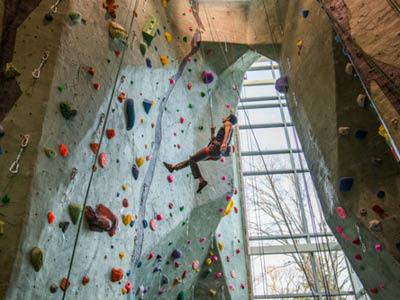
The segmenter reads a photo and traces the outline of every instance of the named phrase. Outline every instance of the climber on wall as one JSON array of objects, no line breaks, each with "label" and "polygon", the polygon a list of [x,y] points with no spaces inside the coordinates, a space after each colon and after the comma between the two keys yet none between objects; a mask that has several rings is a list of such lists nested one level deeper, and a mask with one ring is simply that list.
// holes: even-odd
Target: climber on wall
[{"label": "climber on wall", "polygon": [[203,178],[198,165],[197,162],[207,160],[217,160],[221,158],[221,156],[229,156],[230,152],[230,144],[232,137],[233,129],[233,125],[237,124],[237,117],[232,113],[225,117],[222,122],[223,124],[218,131],[215,137],[215,125],[211,129],[211,139],[208,145],[200,150],[196,153],[192,155],[189,159],[173,165],[168,163],[164,162],[165,167],[172,173],[173,171],[182,169],[190,166],[193,175],[195,179],[199,179],[199,185],[197,190],[197,194],[209,183]]}]

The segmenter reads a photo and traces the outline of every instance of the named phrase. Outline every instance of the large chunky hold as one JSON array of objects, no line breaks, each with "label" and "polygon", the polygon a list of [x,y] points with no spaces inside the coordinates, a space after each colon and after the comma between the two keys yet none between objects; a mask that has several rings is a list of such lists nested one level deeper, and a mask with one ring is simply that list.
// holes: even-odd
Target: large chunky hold
[{"label": "large chunky hold", "polygon": [[147,45],[150,46],[151,43],[155,36],[157,31],[158,23],[157,19],[153,16],[149,16],[144,25],[142,33],[143,35],[143,37]]},{"label": "large chunky hold", "polygon": [[90,229],[91,230],[100,232],[107,231],[111,237],[112,236],[115,235],[116,230],[118,226],[118,220],[116,216],[107,207],[102,204],[98,204],[95,212],[91,206],[86,206],[85,211],[85,217]]},{"label": "large chunky hold", "polygon": [[61,102],[60,105],[59,105],[62,116],[67,120],[70,120],[74,118],[77,114],[77,110],[72,107],[69,103],[65,102]]},{"label": "large chunky hold", "polygon": [[135,119],[134,104],[133,99],[130,99],[130,98],[126,100],[126,117],[127,121],[126,128],[128,131],[132,129],[134,125]]},{"label": "large chunky hold", "polygon": [[128,36],[128,34],[124,27],[116,22],[112,21],[110,21],[109,26],[109,34],[111,38],[116,39],[127,40]]},{"label": "large chunky hold", "polygon": [[111,275],[111,280],[112,282],[116,282],[120,281],[123,277],[124,273],[122,269],[112,268]]},{"label": "large chunky hold", "polygon": [[150,110],[154,103],[154,101],[149,99],[144,99],[143,102],[143,107],[147,115],[148,113],[149,115]]},{"label": "large chunky hold", "polygon": [[116,0],[105,0],[107,1],[103,2],[103,8],[105,8],[108,14],[114,19],[116,18],[116,10],[119,6],[116,4]]},{"label": "large chunky hold", "polygon": [[281,93],[287,93],[289,89],[289,83],[287,75],[276,80],[275,87],[276,90]]},{"label": "large chunky hold", "polygon": [[201,74],[202,79],[205,84],[209,84],[213,82],[214,78],[214,73],[210,71],[203,71],[202,76]]},{"label": "large chunky hold", "polygon": [[177,297],[177,300],[185,300],[186,299],[186,295],[184,291],[180,291]]},{"label": "large chunky hold", "polygon": [[31,262],[33,267],[36,272],[39,272],[43,265],[43,253],[41,249],[37,247],[36,247],[31,250]]}]

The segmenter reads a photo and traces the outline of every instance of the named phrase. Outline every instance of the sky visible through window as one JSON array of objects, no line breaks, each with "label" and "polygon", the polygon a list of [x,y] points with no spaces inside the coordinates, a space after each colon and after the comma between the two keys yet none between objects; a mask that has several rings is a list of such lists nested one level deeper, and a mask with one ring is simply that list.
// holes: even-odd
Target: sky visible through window
[{"label": "sky visible through window", "polygon": [[[263,58],[254,64],[245,75],[238,112],[239,120],[239,135],[245,200],[246,204],[254,299],[368,299],[363,296],[355,297],[362,289],[358,280],[349,266],[339,246],[326,225],[318,201],[318,197],[313,184],[304,155],[289,113],[284,95],[279,95],[272,84],[280,75],[277,64]],[[253,86],[254,81],[265,81],[265,85]],[[297,254],[296,247],[306,251]],[[297,247],[293,246],[294,240]]]}]

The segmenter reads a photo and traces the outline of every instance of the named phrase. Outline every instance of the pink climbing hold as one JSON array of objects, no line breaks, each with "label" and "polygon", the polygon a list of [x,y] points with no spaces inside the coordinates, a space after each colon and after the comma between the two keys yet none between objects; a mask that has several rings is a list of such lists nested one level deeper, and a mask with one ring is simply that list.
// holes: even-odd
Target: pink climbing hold
[{"label": "pink climbing hold", "polygon": [[375,249],[377,252],[381,252],[383,249],[383,248],[382,244],[375,244]]},{"label": "pink climbing hold", "polygon": [[338,213],[339,218],[343,220],[347,218],[347,215],[345,209],[342,207],[337,207],[336,209],[337,215]]},{"label": "pink climbing hold", "polygon": [[237,253],[235,254],[240,254],[241,251],[240,248],[237,248],[235,252]]},{"label": "pink climbing hold", "polygon": [[173,183],[174,179],[174,176],[171,174],[167,176],[167,179],[169,183]]},{"label": "pink climbing hold", "polygon": [[211,260],[214,262],[217,262],[218,261],[218,257],[216,255],[212,255],[214,256],[211,256]]},{"label": "pink climbing hold", "polygon": [[227,194],[226,197],[226,201],[230,201],[232,197],[230,194]]},{"label": "pink climbing hold", "polygon": [[100,167],[104,168],[107,167],[108,163],[107,154],[104,152],[102,152],[99,156],[98,160],[99,162]]},{"label": "pink climbing hold", "polygon": [[222,278],[222,272],[217,272],[216,274],[216,278]]},{"label": "pink climbing hold", "polygon": [[172,202],[171,203],[170,201],[168,205],[169,209],[173,209],[174,205]]},{"label": "pink climbing hold", "polygon": [[193,86],[192,83],[189,82],[187,85],[188,90],[191,90]]},{"label": "pink climbing hold", "polygon": [[129,280],[125,285],[126,292],[129,293],[131,292],[132,288],[132,284]]},{"label": "pink climbing hold", "polygon": [[161,221],[165,218],[164,217],[162,214],[157,214],[156,218],[158,222],[159,221]]},{"label": "pink climbing hold", "polygon": [[200,245],[201,244],[205,243],[206,239],[204,236],[203,238],[200,238],[199,240]]},{"label": "pink climbing hold", "polygon": [[343,227],[339,226],[336,227],[336,232],[340,234],[341,234],[342,238],[346,240],[349,240],[349,238],[344,231]]},{"label": "pink climbing hold", "polygon": [[234,270],[231,270],[230,274],[232,278],[235,278],[236,276],[236,274]]},{"label": "pink climbing hold", "polygon": [[227,256],[226,259],[227,262],[230,262],[231,259],[230,256]]},{"label": "pink climbing hold", "polygon": [[182,279],[185,279],[189,277],[189,272],[186,270],[185,269],[182,275]]},{"label": "pink climbing hold", "polygon": [[150,228],[152,231],[156,231],[157,227],[157,225],[156,220],[152,219],[151,221],[150,219],[149,226],[150,224]]},{"label": "pink climbing hold", "polygon": [[225,161],[225,157],[221,157],[220,160],[221,163],[224,163]]},{"label": "pink climbing hold", "polygon": [[227,179],[227,176],[225,175],[220,178],[224,181],[228,180]]},{"label": "pink climbing hold", "polygon": [[180,122],[182,125],[185,121],[185,118],[184,117],[180,117]]},{"label": "pink climbing hold", "polygon": [[228,288],[233,291],[234,289],[234,287],[231,283],[230,285],[229,283]]},{"label": "pink climbing hold", "polygon": [[175,84],[175,80],[172,78],[170,78],[169,83],[170,81],[170,85],[174,85]]},{"label": "pink climbing hold", "polygon": [[192,269],[195,270],[199,269],[200,266],[199,261],[195,260],[192,262]]},{"label": "pink climbing hold", "polygon": [[231,107],[232,107],[230,103],[227,103],[226,106],[226,108],[231,109]]},{"label": "pink climbing hold", "polygon": [[151,260],[155,255],[154,251],[151,251],[148,257],[148,260]]}]

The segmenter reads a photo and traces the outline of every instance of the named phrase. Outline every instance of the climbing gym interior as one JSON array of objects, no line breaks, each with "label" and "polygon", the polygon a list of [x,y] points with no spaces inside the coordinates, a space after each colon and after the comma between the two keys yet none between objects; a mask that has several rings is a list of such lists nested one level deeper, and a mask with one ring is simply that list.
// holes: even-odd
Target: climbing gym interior
[{"label": "climbing gym interior", "polygon": [[15,300],[74,299],[255,300],[279,299],[322,300],[400,300],[400,175],[399,171],[400,53],[400,0],[4,0],[0,3],[0,299]]}]

